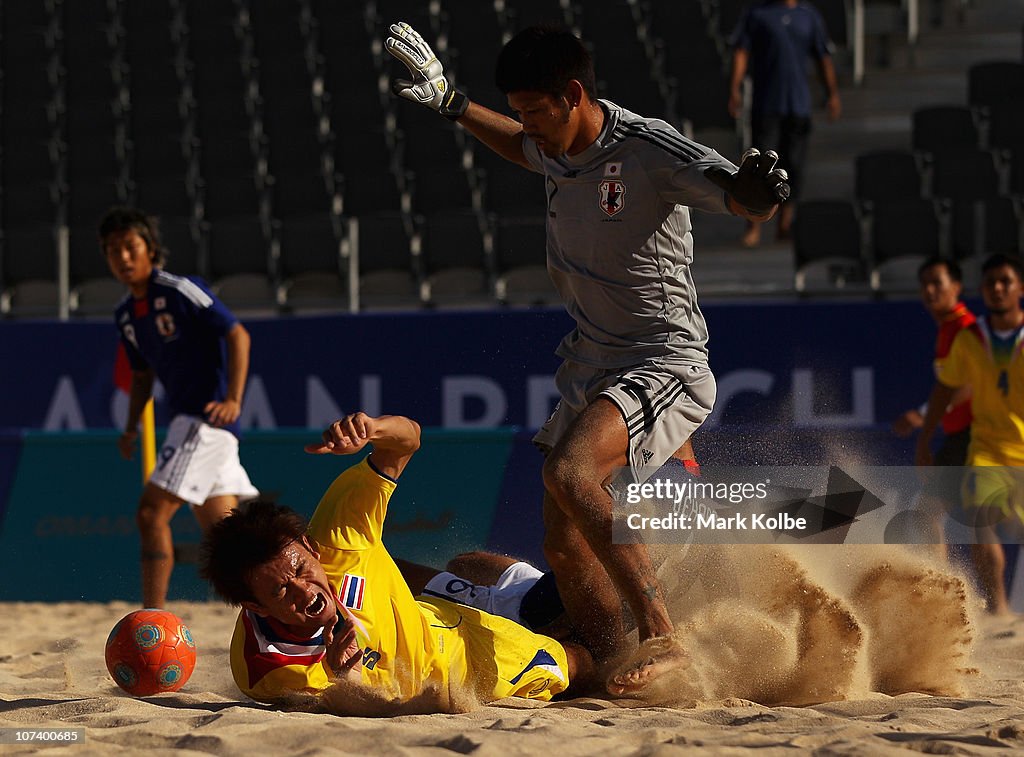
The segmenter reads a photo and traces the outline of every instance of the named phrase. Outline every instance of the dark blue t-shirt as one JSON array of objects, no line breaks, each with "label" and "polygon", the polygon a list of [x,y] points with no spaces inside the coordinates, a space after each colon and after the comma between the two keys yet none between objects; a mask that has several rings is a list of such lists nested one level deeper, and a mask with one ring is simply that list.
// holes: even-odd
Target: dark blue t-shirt
[{"label": "dark blue t-shirt", "polygon": [[747,50],[749,54],[749,71],[753,81],[753,111],[766,115],[781,115],[810,116],[812,110],[807,71],[807,59],[820,60],[828,54],[828,39],[824,21],[817,9],[802,1],[792,8],[779,0],[769,0],[748,6],[743,13],[731,40],[734,47]]},{"label": "dark blue t-shirt", "polygon": [[[227,357],[224,337],[238,321],[224,304],[213,295],[203,282],[154,269],[145,299],[136,299],[129,294],[115,310],[115,320],[130,363],[134,370],[153,369],[164,387],[168,406],[173,415],[184,414],[205,418],[204,408],[208,402],[225,400],[227,389]],[[236,422],[224,427],[237,436],[240,428]]]}]

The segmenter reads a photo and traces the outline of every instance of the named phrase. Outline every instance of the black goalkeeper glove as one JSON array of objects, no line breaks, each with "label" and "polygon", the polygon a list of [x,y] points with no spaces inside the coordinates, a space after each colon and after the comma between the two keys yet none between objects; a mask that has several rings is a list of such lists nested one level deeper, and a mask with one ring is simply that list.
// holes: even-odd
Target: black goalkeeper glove
[{"label": "black goalkeeper glove", "polygon": [[451,86],[443,72],[443,67],[431,48],[417,32],[404,22],[390,25],[390,32],[385,41],[386,50],[405,65],[413,80],[394,79],[391,86],[393,93],[410,101],[425,105],[454,121],[466,112],[469,102],[467,96]]},{"label": "black goalkeeper glove", "polygon": [[765,215],[771,212],[776,205],[785,201],[791,195],[787,172],[781,168],[775,168],[778,158],[777,154],[770,150],[762,154],[753,148],[744,153],[738,171],[734,173],[716,165],[705,170],[704,174],[708,179],[728,193],[734,201],[754,215]]}]

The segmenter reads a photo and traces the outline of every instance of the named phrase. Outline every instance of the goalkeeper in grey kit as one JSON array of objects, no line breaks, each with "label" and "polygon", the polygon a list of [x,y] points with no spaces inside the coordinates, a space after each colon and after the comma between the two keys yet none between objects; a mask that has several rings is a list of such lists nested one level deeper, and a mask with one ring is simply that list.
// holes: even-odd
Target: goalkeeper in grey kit
[{"label": "goalkeeper in grey kit", "polygon": [[712,410],[716,389],[707,361],[707,334],[690,271],[692,243],[689,207],[762,221],[770,219],[790,190],[776,153],[749,150],[738,168],[711,149],[687,139],[665,121],[642,117],[596,95],[593,65],[584,45],[567,30],[545,27],[525,28],[502,48],[496,65],[496,81],[517,120],[482,107],[451,86],[430,46],[407,23],[392,24],[385,48],[408,68],[411,79],[392,82],[393,92],[451,118],[504,158],[545,176],[547,199],[547,264],[549,273],[577,327],[557,347],[563,362],[555,377],[561,402],[533,440],[544,452],[544,551],[569,615],[582,640],[598,659],[612,660],[625,634],[619,594],[625,599],[637,624],[640,649],[610,675],[607,685],[613,695],[638,694],[656,675],[686,664],[686,654],[672,638],[674,629],[645,544],[613,543],[611,482],[624,472],[635,481],[643,480],[683,446]]}]

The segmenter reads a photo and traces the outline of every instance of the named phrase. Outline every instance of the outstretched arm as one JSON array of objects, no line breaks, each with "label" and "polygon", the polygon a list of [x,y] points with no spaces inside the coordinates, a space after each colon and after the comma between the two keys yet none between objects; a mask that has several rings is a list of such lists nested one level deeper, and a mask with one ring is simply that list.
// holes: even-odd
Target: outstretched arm
[{"label": "outstretched arm", "polygon": [[407,24],[400,22],[389,27],[389,34],[385,41],[385,49],[408,69],[410,80],[397,79],[392,82],[392,91],[400,97],[423,105],[460,124],[488,147],[511,162],[528,167],[522,148],[523,134],[521,125],[517,121],[470,101],[466,95],[452,86],[444,74],[443,66],[422,36]]},{"label": "outstretched arm", "polygon": [[323,432],[321,442],[305,445],[305,451],[312,454],[329,454],[344,455],[356,453],[372,443],[371,463],[382,473],[392,479],[398,479],[409,460],[420,446],[420,427],[414,420],[401,416],[381,416],[374,418],[362,412],[357,412],[333,423]]},{"label": "outstretched arm", "polygon": [[527,168],[531,168],[523,153],[523,129],[518,121],[470,101],[467,111],[456,121],[489,148],[507,160]]}]

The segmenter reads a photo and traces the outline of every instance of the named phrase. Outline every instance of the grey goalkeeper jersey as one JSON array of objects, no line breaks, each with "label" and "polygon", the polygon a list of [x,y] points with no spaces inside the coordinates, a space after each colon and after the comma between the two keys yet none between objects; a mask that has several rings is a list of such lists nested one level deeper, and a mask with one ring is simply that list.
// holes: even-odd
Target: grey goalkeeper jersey
[{"label": "grey goalkeeper jersey", "polygon": [[600,368],[621,369],[658,357],[673,362],[707,364],[707,333],[691,274],[692,242],[689,206],[712,212],[728,212],[723,191],[703,176],[704,169],[717,164],[735,172],[735,166],[711,149],[687,139],[664,121],[642,117],[601,99],[607,123],[595,143],[578,155],[546,158],[532,141],[524,136],[524,152],[533,169],[545,175],[548,200],[547,237],[547,266],[552,279],[577,327],[557,347],[558,356]]}]

